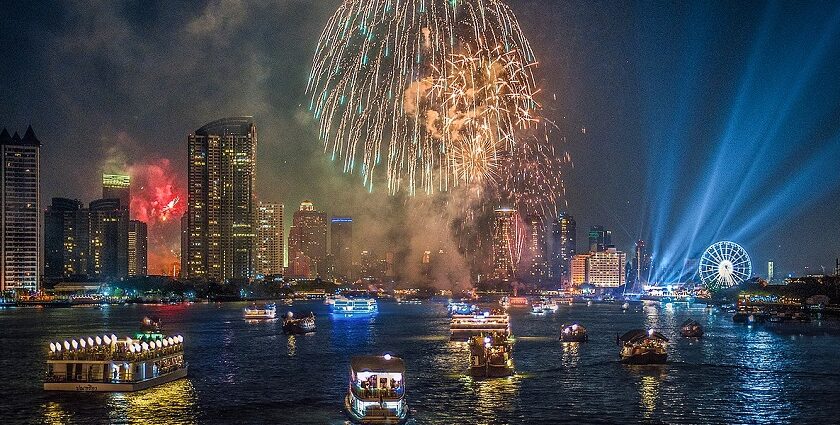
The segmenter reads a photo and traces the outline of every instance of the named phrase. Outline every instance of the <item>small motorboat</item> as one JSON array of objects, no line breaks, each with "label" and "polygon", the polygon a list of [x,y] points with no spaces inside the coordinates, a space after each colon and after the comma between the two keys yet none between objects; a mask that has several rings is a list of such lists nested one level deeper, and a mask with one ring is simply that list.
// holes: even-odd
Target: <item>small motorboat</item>
[{"label": "small motorboat", "polygon": [[570,325],[566,325],[562,328],[560,336],[560,340],[565,343],[582,343],[588,341],[588,335],[587,331],[585,327],[576,323]]},{"label": "small motorboat", "polygon": [[682,323],[680,329],[680,333],[683,337],[690,338],[698,338],[703,337],[704,331],[699,322],[689,319]]},{"label": "small motorboat", "polygon": [[485,377],[490,378],[505,377],[513,375],[514,371],[511,355],[512,353],[512,346],[508,338],[504,335],[500,333],[493,333],[486,335],[480,335],[472,337],[469,342],[470,354],[470,375],[476,377]]},{"label": "small motorboat", "polygon": [[316,328],[315,318],[314,314],[310,312],[308,316],[298,319],[294,318],[294,314],[292,312],[288,312],[286,317],[283,322],[283,332],[290,335],[297,334],[305,334],[315,332]]},{"label": "small motorboat", "polygon": [[141,326],[141,331],[144,333],[158,333],[162,331],[162,321],[157,317],[152,317],[146,316],[142,319]]},{"label": "small motorboat", "polygon": [[258,305],[253,304],[250,306],[245,308],[244,315],[246,320],[257,320],[276,319],[276,308],[275,304],[271,303],[270,304]]},{"label": "small motorboat", "polygon": [[665,364],[667,360],[667,347],[668,339],[660,333],[653,330],[636,329],[629,331],[617,338],[617,342],[621,345],[620,357],[622,363],[629,364],[642,365]]},{"label": "small motorboat", "polygon": [[532,309],[531,313],[541,315],[545,313],[546,312],[542,303],[540,302],[536,302],[532,304]]}]

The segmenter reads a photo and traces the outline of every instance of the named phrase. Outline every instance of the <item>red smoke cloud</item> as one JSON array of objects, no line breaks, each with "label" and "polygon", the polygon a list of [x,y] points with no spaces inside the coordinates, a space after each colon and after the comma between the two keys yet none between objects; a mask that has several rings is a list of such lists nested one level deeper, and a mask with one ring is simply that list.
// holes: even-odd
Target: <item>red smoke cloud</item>
[{"label": "red smoke cloud", "polygon": [[187,196],[184,187],[180,182],[178,174],[172,170],[171,162],[167,159],[160,159],[140,164],[135,164],[129,167],[132,183],[131,211],[133,218],[148,223],[148,271],[149,275],[172,274],[173,264],[179,263],[180,247],[180,218],[186,212]]}]

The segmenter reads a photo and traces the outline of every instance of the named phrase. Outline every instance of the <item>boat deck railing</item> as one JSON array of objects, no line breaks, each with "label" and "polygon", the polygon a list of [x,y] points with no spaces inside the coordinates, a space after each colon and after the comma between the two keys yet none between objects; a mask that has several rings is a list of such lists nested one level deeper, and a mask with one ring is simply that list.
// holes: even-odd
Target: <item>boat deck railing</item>
[{"label": "boat deck railing", "polygon": [[359,384],[357,383],[352,386],[354,394],[359,398],[365,400],[398,400],[402,398],[405,392],[403,387],[399,387],[395,389],[385,388],[364,388]]}]

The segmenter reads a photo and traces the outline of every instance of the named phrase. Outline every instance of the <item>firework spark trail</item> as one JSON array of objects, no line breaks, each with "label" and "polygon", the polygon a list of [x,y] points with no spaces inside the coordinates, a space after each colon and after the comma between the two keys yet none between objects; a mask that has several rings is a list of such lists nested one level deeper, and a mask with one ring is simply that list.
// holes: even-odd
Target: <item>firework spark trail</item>
[{"label": "firework spark trail", "polygon": [[335,160],[341,161],[345,172],[360,172],[367,187],[372,190],[376,168],[386,161],[386,180],[390,194],[404,189],[413,194],[418,190],[431,193],[486,179],[494,182],[504,156],[516,155],[519,132],[537,126],[539,105],[533,98],[538,91],[531,70],[536,62],[529,44],[509,7],[499,0],[469,0],[455,1],[433,0],[346,0],[331,18],[320,38],[307,90],[311,94],[310,108],[319,125],[319,132],[326,152]]}]

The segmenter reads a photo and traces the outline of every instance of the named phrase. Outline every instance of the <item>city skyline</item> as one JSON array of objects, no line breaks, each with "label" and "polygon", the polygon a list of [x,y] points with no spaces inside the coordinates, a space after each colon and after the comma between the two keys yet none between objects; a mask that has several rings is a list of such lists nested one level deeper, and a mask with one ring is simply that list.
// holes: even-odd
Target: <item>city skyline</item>
[{"label": "city skyline", "polygon": [[[561,208],[576,216],[581,230],[598,223],[612,230],[617,248],[630,253],[637,238],[648,242],[649,254],[659,261],[672,252],[671,264],[698,253],[718,239],[738,239],[760,263],[774,259],[777,275],[831,269],[840,247],[840,224],[831,216],[838,208],[838,181],[824,165],[836,162],[838,139],[829,119],[838,106],[826,104],[840,89],[817,70],[837,54],[836,23],[813,7],[712,7],[710,13],[693,6],[643,5],[606,5],[603,12],[576,10],[566,4],[531,1],[513,6],[542,61],[536,72],[546,92],[559,97],[552,107],[575,166],[567,176],[568,205]],[[8,52],[11,74],[2,74],[2,81],[12,83],[0,111],[0,123],[9,128],[22,128],[31,122],[44,144],[41,205],[56,195],[95,199],[100,173],[167,160],[172,164],[167,170],[186,193],[186,157],[180,141],[193,128],[220,116],[250,114],[262,126],[256,194],[292,206],[307,198],[324,207],[324,213],[353,215],[357,229],[368,228],[398,206],[372,212],[371,204],[415,202],[364,191],[357,175],[345,175],[321,154],[310,119],[305,114],[303,89],[315,41],[299,35],[317,31],[339,2],[324,2],[296,7],[241,4],[226,11],[213,2],[196,6],[178,5],[179,12],[164,17],[129,7],[64,5],[45,12],[25,5],[9,11],[15,22],[31,22],[29,29],[13,36],[25,52],[41,46],[32,60],[66,72],[54,82],[15,52]],[[771,87],[792,86],[800,90],[781,100],[778,113],[771,113],[763,128],[744,128],[749,116],[764,113],[758,102],[771,92],[760,91],[753,82],[771,71],[770,63],[781,63],[783,71]],[[781,179],[767,180],[748,166],[723,172],[720,159],[731,145],[740,159],[759,153],[769,167],[797,176],[788,183]],[[704,69],[716,64],[716,70],[664,92],[654,88],[692,60]],[[651,180],[646,169],[677,176],[659,153],[691,152],[673,187],[653,184],[670,180],[661,176]],[[739,41],[727,51],[703,53],[675,46],[700,46],[717,32]],[[297,40],[301,46],[285,49],[281,58],[272,53],[277,48],[253,38],[253,28],[270,35],[273,40]],[[570,14],[578,18],[559,34],[540,35],[540,28]],[[667,40],[658,38],[657,31],[690,24],[697,32]],[[802,56],[787,48],[785,37],[815,45],[813,54]],[[677,102],[684,94],[708,91],[712,88],[717,97],[695,104]],[[67,80],[76,75],[99,75],[91,62],[115,71],[109,79],[83,78],[73,85]],[[784,160],[800,146],[808,164],[788,169]],[[674,123],[682,123],[688,137],[673,137],[669,149],[655,134],[675,134]],[[681,106],[673,120],[660,103],[646,104],[639,99],[655,98]],[[635,54],[656,43],[664,43],[661,60]],[[813,98],[812,115],[784,112],[802,103],[801,98]],[[82,92],[93,101],[89,112],[69,105]],[[195,59],[206,55],[221,58],[199,73]],[[97,169],[65,178],[76,163],[88,163]],[[210,97],[198,103],[174,98],[179,91]],[[228,68],[244,77],[236,81],[213,76]],[[145,47],[156,55],[139,55],[121,45]],[[800,197],[793,208],[777,208],[796,192]],[[84,36],[100,44],[66,43],[73,36]],[[243,49],[224,59],[218,54],[233,44]],[[731,185],[736,176],[756,183],[750,187]],[[807,139],[786,137],[797,129],[807,130]],[[791,64],[800,60],[812,65],[798,73]],[[45,94],[35,95],[29,87],[44,82]],[[598,30],[604,19],[616,31],[607,34]],[[45,22],[59,22],[54,34],[45,32]],[[163,37],[175,40],[170,48],[154,42]],[[761,140],[760,131],[766,131],[765,144],[750,144],[743,140]],[[641,75],[654,70],[661,80],[646,80]],[[636,110],[625,117],[615,117],[615,109]],[[666,26],[656,18],[677,15]],[[807,22],[813,22],[813,30],[796,32]],[[59,97],[57,87],[71,87],[67,95]],[[802,193],[805,182],[820,190]],[[732,193],[722,201],[708,194]],[[623,46],[624,52],[611,51],[608,46]],[[611,62],[605,69],[598,64],[606,58]],[[774,149],[783,139],[788,149]],[[780,216],[768,215],[766,208],[773,208]],[[621,81],[634,82],[625,90]],[[177,230],[171,232],[177,248]],[[699,170],[713,169],[706,177]],[[716,183],[726,190],[711,190]],[[58,99],[58,110],[49,99]]]}]

